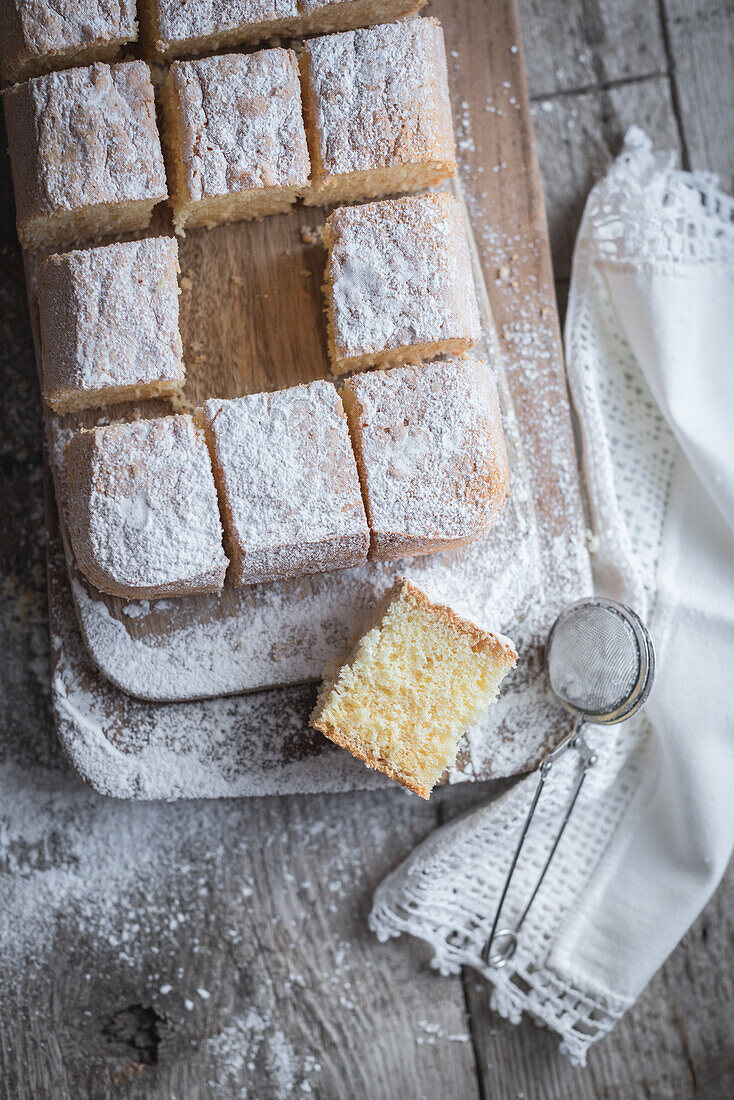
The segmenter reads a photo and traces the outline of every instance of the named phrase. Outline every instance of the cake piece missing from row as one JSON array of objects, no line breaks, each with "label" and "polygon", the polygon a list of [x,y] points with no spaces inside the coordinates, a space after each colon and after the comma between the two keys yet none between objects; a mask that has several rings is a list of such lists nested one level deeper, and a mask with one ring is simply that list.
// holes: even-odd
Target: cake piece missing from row
[{"label": "cake piece missing from row", "polygon": [[325,677],[310,724],[335,743],[349,750],[369,767],[382,772],[426,799],[444,771],[455,762],[460,737],[496,698],[501,681],[518,659],[511,641],[484,629],[431,599],[408,579],[399,579],[388,596],[375,625],[357,643],[348,661]]}]

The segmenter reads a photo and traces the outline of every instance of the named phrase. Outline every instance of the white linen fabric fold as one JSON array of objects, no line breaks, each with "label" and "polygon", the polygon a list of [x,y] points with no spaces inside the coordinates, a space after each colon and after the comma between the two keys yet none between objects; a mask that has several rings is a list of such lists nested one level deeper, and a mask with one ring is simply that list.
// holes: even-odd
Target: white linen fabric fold
[{"label": "white linen fabric fold", "polygon": [[[565,336],[569,384],[580,431],[597,591],[633,606],[649,623],[659,663],[651,696],[642,714],[618,728],[587,727],[589,742],[598,752],[554,861],[525,922],[513,960],[500,971],[486,968],[479,957],[537,777],[526,777],[499,799],[436,831],[377,889],[369,924],[381,939],[408,931],[432,944],[435,967],[447,974],[467,963],[482,970],[492,985],[492,1007],[516,1022],[525,1011],[560,1033],[564,1051],[578,1064],[635,999],[706,904],[725,869],[734,845],[734,306],[734,205],[709,175],[677,171],[673,154],[655,153],[645,133],[633,127],[619,158],[589,196],[575,249]],[[555,767],[549,791],[543,795],[501,923],[511,927],[523,909],[558,825],[577,765],[571,752]]]}]

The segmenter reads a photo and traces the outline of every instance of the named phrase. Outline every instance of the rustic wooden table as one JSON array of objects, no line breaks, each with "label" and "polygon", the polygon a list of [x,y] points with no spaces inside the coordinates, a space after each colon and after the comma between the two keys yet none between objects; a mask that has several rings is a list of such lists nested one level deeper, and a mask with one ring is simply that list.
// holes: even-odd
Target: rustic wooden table
[{"label": "rustic wooden table", "polygon": [[[50,717],[38,395],[7,159],[0,170],[1,471],[2,662],[0,669],[0,1095],[4,1098],[265,1098],[312,1094],[325,1097],[518,1097],[722,1097],[734,1095],[733,973],[734,875],[731,871],[705,912],[614,1033],[591,1053],[587,1069],[572,1069],[557,1052],[557,1039],[528,1022],[513,1028],[487,1010],[487,988],[473,976],[436,978],[419,943],[377,944],[365,929],[371,891],[382,875],[437,823],[487,795],[486,786],[448,790],[420,807],[399,793],[149,806],[106,802],[81,786],[60,757]],[[718,170],[729,189],[734,171],[734,6],[729,0],[521,0],[527,64],[561,307],[565,301],[573,237],[589,185],[614,153],[628,124],[642,124],[661,146],[678,148],[684,165]],[[125,856],[137,852],[144,876],[125,878]]]}]

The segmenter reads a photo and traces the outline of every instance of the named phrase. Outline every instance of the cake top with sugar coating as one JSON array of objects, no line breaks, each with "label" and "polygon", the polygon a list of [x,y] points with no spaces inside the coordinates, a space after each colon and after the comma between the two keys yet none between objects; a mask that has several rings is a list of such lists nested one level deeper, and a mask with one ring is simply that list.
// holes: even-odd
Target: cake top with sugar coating
[{"label": "cake top with sugar coating", "polygon": [[140,60],[110,65],[102,63],[41,76],[7,90],[4,96],[9,137],[12,151],[16,201],[20,221],[34,214],[76,210],[90,206],[140,200],[161,200],[167,196],[165,171],[155,116],[154,94],[148,66]]},{"label": "cake top with sugar coating", "polygon": [[304,67],[316,136],[316,151],[320,169],[331,174],[354,172],[403,164],[438,160],[454,166],[455,156],[443,34],[438,20],[427,18],[330,35],[307,41],[304,46]]},{"label": "cake top with sugar coating", "polygon": [[432,193],[337,209],[327,222],[326,241],[330,251],[326,277],[330,286],[334,344],[340,357],[355,357],[393,348],[442,341],[465,335],[475,342],[480,336],[480,324],[470,258],[461,209],[455,197],[444,193]]},{"label": "cake top with sugar coating", "polygon": [[182,347],[178,324],[179,313],[177,276],[178,268],[176,240],[160,236],[50,256],[40,268],[38,283],[44,393],[71,388],[84,390],[115,386],[134,385],[156,379],[183,380]]},{"label": "cake top with sugar coating", "polygon": [[223,580],[227,562],[222,545],[222,535],[211,463],[203,431],[195,426],[192,417],[185,415],[111,425],[75,435],[67,447],[70,526],[76,557],[93,561],[95,569],[118,586],[131,589],[152,588],[164,590],[195,580]]},{"label": "cake top with sugar coating", "polygon": [[236,537],[245,550],[284,545],[304,546],[322,539],[365,532],[367,527],[354,457],[341,401],[333,385],[323,380],[273,393],[255,394],[233,400],[208,400],[204,407],[205,419],[214,441],[214,451],[224,486]]},{"label": "cake top with sugar coating", "polygon": [[233,54],[173,63],[169,80],[175,96],[181,140],[180,156],[189,200],[195,200],[258,188],[306,185],[309,176],[310,164],[302,115],[300,87],[296,57],[293,51],[276,48],[245,55]]},{"label": "cake top with sugar coating", "polygon": [[409,535],[438,541],[477,538],[487,531],[499,514],[505,501],[509,472],[496,388],[490,367],[480,359],[464,358],[356,375],[347,382],[345,400],[357,445],[371,527],[381,534]]},{"label": "cake top with sugar coating", "polygon": [[103,49],[106,44],[133,41],[137,38],[136,0],[106,0],[105,4],[96,0],[74,0],[73,4],[65,0],[0,0],[0,21],[3,25],[3,35],[0,39],[0,54],[3,76],[9,80],[20,79],[23,74],[45,66],[46,59],[98,45]]}]

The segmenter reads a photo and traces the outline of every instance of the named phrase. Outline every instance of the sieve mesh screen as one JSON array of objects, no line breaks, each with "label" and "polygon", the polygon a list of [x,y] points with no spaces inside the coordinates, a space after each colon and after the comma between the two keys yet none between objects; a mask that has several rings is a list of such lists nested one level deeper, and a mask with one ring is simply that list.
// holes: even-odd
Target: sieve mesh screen
[{"label": "sieve mesh screen", "polygon": [[590,715],[610,715],[631,696],[640,675],[642,657],[634,631],[627,621],[613,608],[593,603],[574,607],[560,617],[549,640],[546,661],[551,687],[561,700],[575,709]]}]

